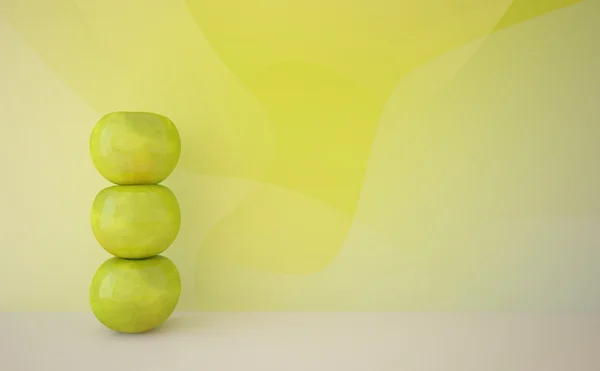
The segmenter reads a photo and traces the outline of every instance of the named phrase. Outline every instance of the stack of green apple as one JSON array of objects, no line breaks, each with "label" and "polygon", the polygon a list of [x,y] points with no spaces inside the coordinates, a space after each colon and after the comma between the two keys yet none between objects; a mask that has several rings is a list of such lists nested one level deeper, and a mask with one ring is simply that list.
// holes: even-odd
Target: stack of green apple
[{"label": "stack of green apple", "polygon": [[92,230],[97,241],[106,251],[114,256],[102,264],[95,274],[90,287],[90,302],[93,313],[102,324],[115,331],[126,333],[140,333],[156,328],[166,321],[176,307],[181,291],[181,281],[177,268],[169,259],[161,255],[175,240],[180,229],[181,216],[178,200],[169,188],[161,184],[174,170],[179,160],[181,149],[180,135],[171,120],[159,114],[142,112],[115,112],[103,116],[95,125],[90,138],[90,152],[94,165],[101,175],[114,185],[99,191],[93,203],[91,217]]}]

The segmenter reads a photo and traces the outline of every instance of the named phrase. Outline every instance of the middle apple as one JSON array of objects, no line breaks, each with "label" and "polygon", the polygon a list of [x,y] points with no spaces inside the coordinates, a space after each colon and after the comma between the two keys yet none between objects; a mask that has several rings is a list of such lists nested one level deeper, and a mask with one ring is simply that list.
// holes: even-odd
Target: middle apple
[{"label": "middle apple", "polygon": [[159,254],[166,250],[175,240],[179,231],[181,222],[181,214],[179,204],[176,197],[170,189],[161,185],[129,185],[127,186],[112,186],[104,189],[97,194],[92,207],[91,218],[92,229],[98,243],[108,252],[117,257],[129,259],[142,259],[151,257]]}]

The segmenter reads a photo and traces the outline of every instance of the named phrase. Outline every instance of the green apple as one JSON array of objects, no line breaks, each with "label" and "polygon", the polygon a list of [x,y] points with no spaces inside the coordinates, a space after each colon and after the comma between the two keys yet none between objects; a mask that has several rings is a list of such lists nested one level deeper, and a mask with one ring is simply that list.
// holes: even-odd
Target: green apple
[{"label": "green apple", "polygon": [[102,324],[115,331],[125,333],[139,333],[151,330],[163,324],[173,312],[179,300],[181,289],[181,282],[179,273],[175,265],[168,258],[161,256],[156,256],[152,258],[141,260],[132,260],[117,258],[112,258],[103,263],[96,272],[91,283],[89,294],[90,303],[93,313]]},{"label": "green apple", "polygon": [[179,232],[181,221],[180,207],[177,198],[169,188],[161,185],[133,185],[129,186],[111,186],[100,191],[93,202],[91,214],[91,223],[93,232],[100,245],[108,252],[117,257],[132,259],[141,259],[151,257],[159,254],[166,250],[175,240]]},{"label": "green apple", "polygon": [[179,160],[181,149],[180,137],[177,129],[171,120],[161,115],[143,112],[115,112],[103,116],[96,124],[91,135],[89,145],[93,163],[102,176],[112,183],[120,185],[149,184],[158,184],[167,178],[175,168]]}]

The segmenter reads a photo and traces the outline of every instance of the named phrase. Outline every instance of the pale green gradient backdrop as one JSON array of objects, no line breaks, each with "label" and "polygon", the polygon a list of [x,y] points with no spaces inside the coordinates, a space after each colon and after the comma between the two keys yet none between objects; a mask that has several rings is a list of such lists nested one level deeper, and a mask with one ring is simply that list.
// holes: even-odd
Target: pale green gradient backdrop
[{"label": "pale green gradient backdrop", "polygon": [[179,238],[166,253],[182,272],[183,288],[180,310],[297,310],[600,309],[600,204],[597,159],[600,154],[600,42],[600,6],[598,1],[455,0],[399,1],[154,0],[102,1],[64,0],[0,0],[0,87],[2,188],[0,288],[0,310],[88,311],[87,290],[94,271],[108,255],[95,243],[88,221],[93,196],[107,185],[92,166],[87,147],[92,126],[103,113],[119,110],[146,110],[168,115],[179,127],[184,147],[179,167],[166,182],[181,202],[183,222]]}]

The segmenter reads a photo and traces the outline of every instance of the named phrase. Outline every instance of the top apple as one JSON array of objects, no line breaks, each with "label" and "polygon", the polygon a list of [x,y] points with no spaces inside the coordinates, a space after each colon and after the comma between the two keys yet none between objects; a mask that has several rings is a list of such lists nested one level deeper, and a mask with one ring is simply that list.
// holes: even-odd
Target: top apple
[{"label": "top apple", "polygon": [[114,112],[103,116],[96,124],[92,132],[90,140],[90,152],[94,165],[101,175],[109,181],[118,185],[143,185],[158,184],[167,178],[175,168],[179,160],[181,149],[180,137],[177,129],[171,120],[159,114],[143,112]]}]

